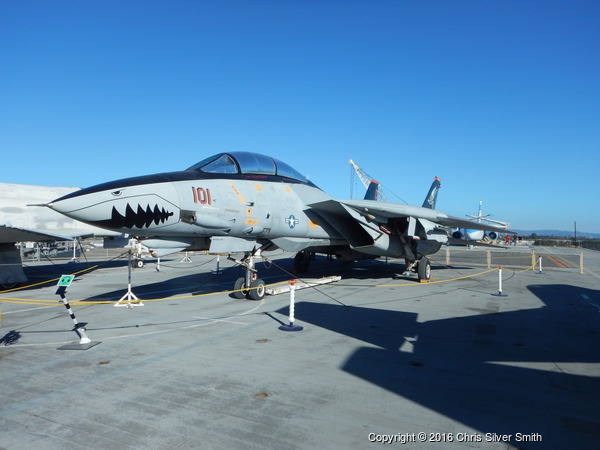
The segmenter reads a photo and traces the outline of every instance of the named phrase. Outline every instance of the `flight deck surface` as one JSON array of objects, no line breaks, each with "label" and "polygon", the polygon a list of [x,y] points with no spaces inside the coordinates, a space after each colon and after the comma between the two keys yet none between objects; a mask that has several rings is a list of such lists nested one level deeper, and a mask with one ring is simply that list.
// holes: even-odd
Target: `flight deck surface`
[{"label": "flight deck surface", "polygon": [[[0,356],[0,448],[100,449],[191,448],[379,448],[390,439],[393,447],[426,448],[597,448],[600,437],[600,252],[584,250],[582,274],[580,249],[534,248],[543,260],[543,273],[532,266],[531,252],[526,246],[487,254],[487,250],[451,250],[448,265],[444,248],[432,257],[433,283],[418,283],[414,277],[403,276],[401,261],[366,261],[345,265],[319,258],[312,262],[309,278],[341,274],[340,282],[295,291],[295,318],[302,331],[285,333],[278,328],[289,323],[289,293],[266,297],[261,301],[237,300],[228,292],[241,271],[221,255],[218,269],[215,255],[190,254],[191,262],[183,262],[183,254],[162,260],[159,272],[154,261],[132,271],[132,290],[144,306],[113,307],[127,291],[127,261],[101,258],[85,263],[26,263],[26,272],[33,284],[101,264],[97,269],[80,273],[65,293],[78,322],[87,322],[86,332],[94,345],[86,350],[59,350],[79,343],[72,320],[56,291],[56,282],[0,294],[2,316]],[[272,253],[268,263],[256,265],[262,279],[281,287],[289,280],[293,254]],[[499,265],[502,269],[502,293],[499,297]]]}]

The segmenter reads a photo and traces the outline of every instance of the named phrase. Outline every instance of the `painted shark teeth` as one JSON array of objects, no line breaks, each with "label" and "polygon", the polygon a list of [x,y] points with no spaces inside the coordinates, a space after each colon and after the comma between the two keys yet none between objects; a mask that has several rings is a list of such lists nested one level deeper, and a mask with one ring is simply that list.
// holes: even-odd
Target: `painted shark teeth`
[{"label": "painted shark teeth", "polygon": [[138,203],[136,211],[128,202],[124,215],[119,212],[115,206],[113,206],[110,219],[102,221],[102,224],[110,228],[126,228],[130,229],[135,228],[149,228],[153,222],[156,225],[163,224],[175,213],[166,211],[164,207],[160,208],[157,204],[152,209],[148,203],[145,209],[140,205]]}]

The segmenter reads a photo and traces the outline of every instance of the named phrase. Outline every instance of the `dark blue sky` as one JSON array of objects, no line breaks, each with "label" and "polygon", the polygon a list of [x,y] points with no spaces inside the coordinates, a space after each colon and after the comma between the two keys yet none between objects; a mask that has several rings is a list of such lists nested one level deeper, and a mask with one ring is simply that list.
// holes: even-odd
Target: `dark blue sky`
[{"label": "dark blue sky", "polygon": [[475,214],[481,199],[485,210],[521,229],[557,228],[570,230],[576,220],[581,231],[600,232],[600,190],[596,182],[600,156],[600,3],[593,1],[197,1],[5,1],[0,3],[0,151],[5,162],[2,182],[65,186],[85,186],[123,177],[185,168],[209,155],[228,150],[260,151],[288,162],[335,198],[350,197],[350,158],[406,202],[420,205],[434,175],[443,178],[437,209],[453,215]]}]

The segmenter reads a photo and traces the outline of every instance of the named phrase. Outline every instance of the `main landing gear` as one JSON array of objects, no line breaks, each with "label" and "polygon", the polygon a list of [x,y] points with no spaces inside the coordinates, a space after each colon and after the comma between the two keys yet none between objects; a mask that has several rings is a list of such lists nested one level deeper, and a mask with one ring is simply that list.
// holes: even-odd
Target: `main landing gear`
[{"label": "main landing gear", "polygon": [[246,298],[250,300],[263,300],[265,293],[265,283],[262,279],[258,278],[258,273],[255,267],[254,258],[260,256],[260,250],[250,253],[246,253],[243,259],[238,260],[230,256],[227,258],[246,268],[245,276],[237,279],[234,285],[234,291],[232,294],[234,298],[241,299]]},{"label": "main landing gear", "polygon": [[311,258],[313,254],[309,252],[305,251],[300,251],[295,255],[294,260],[294,270],[298,273],[306,273],[309,267]]},{"label": "main landing gear", "polygon": [[425,256],[420,259],[413,261],[407,261],[407,265],[405,273],[416,273],[419,281],[426,281],[430,280],[431,276],[431,264],[429,259]]}]

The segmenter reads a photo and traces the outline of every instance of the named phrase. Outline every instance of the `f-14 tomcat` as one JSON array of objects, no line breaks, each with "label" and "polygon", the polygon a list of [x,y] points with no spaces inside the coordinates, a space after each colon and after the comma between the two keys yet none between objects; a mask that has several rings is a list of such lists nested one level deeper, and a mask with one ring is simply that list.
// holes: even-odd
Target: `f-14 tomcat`
[{"label": "f-14 tomcat", "polygon": [[408,269],[418,273],[420,279],[429,279],[431,266],[427,256],[436,252],[448,239],[445,227],[465,227],[497,230],[492,226],[448,216],[433,209],[439,181],[435,181],[422,207],[383,202],[372,200],[335,200],[290,166],[266,155],[247,152],[218,153],[182,171],[117,180],[76,191],[51,202],[47,206],[69,217],[99,227],[135,236],[157,257],[185,250],[205,250],[214,254],[244,253],[244,258],[237,262],[246,267],[246,276],[237,279],[234,289],[239,298],[261,299],[264,295],[264,281],[259,278],[253,260],[264,251],[280,249],[297,253],[294,261],[295,269],[301,272],[307,270],[311,253],[326,253],[347,260],[353,260],[386,256],[406,259]]}]

